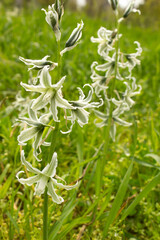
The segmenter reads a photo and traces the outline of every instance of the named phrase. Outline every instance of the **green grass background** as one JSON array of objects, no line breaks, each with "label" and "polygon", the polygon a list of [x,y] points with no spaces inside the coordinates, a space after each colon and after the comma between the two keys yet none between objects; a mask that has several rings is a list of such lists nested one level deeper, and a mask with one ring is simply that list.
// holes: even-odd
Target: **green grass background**
[{"label": "green grass background", "polygon": [[[148,195],[139,202],[126,219],[122,221],[123,210],[123,203],[126,208],[136,197],[159,171],[160,165],[160,111],[160,32],[154,25],[149,28],[145,26],[142,14],[140,22],[136,18],[123,24],[120,30],[123,34],[120,44],[122,49],[126,52],[134,52],[134,40],[140,41],[143,50],[141,61],[141,66],[136,67],[134,74],[138,83],[142,85],[142,93],[136,97],[136,103],[131,112],[123,117],[134,123],[130,128],[117,127],[116,143],[110,143],[107,162],[104,170],[103,183],[99,200],[95,196],[97,160],[103,157],[101,149],[103,130],[95,128],[94,117],[91,113],[89,124],[82,129],[76,125],[71,134],[66,136],[61,135],[56,149],[59,162],[58,175],[64,177],[68,183],[76,180],[89,161],[89,167],[77,191],[60,192],[66,201],[61,205],[55,205],[49,198],[50,239],[91,239],[95,240],[102,239],[102,234],[108,216],[120,184],[134,156],[134,163],[131,175],[119,214],[115,218],[109,229],[106,239],[126,239],[151,240],[160,239],[160,198],[159,183],[150,191]],[[17,141],[19,129],[12,126],[18,116],[18,112],[12,104],[18,91],[22,90],[23,96],[27,96],[25,91],[21,89],[20,82],[28,82],[29,74],[26,66],[17,59],[21,55],[25,58],[38,59],[50,54],[52,61],[56,61],[56,43],[52,30],[45,21],[43,12],[39,10],[27,10],[18,12],[14,15],[0,7],[0,126],[0,239],[8,239],[27,240],[42,239],[42,211],[43,199],[33,195],[34,188],[21,186],[14,176],[22,168],[20,160],[20,148]],[[66,99],[78,99],[76,88],[92,82],[90,78],[91,73],[90,66],[93,61],[102,61],[97,53],[97,45],[90,42],[90,36],[95,36],[100,26],[113,28],[115,21],[91,18],[83,13],[72,13],[66,10],[62,23],[62,30],[63,34],[61,45],[62,50],[72,30],[82,18],[85,24],[81,43],[76,48],[65,54],[62,63],[63,75],[68,75],[63,89]],[[32,151],[28,148],[28,160],[32,160]],[[98,212],[94,214],[95,205],[98,206]],[[157,154],[149,156],[145,154]]]}]

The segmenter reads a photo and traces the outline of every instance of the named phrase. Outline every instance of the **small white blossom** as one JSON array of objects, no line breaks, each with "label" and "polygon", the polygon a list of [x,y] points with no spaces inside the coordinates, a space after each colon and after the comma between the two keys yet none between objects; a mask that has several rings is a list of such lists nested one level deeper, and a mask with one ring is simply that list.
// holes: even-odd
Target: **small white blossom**
[{"label": "small white blossom", "polygon": [[31,91],[39,93],[41,93],[41,94],[38,98],[33,100],[33,102],[31,106],[31,108],[35,111],[39,110],[43,108],[49,103],[50,103],[50,109],[53,116],[54,121],[59,121],[57,116],[58,112],[57,107],[63,108],[66,109],[73,109],[72,105],[65,99],[62,97],[62,93],[61,89],[64,81],[65,80],[65,76],[58,82],[56,84],[52,84],[51,81],[51,77],[49,73],[48,68],[46,65],[42,70],[41,74],[40,75],[40,84],[35,86],[36,85],[30,85],[23,83],[20,84],[27,90],[25,91]]},{"label": "small white blossom", "polygon": [[100,99],[100,102],[91,102],[93,93],[93,89],[89,84],[85,84],[84,87],[86,86],[90,87],[90,90],[87,97],[85,99],[85,96],[81,88],[78,87],[79,92],[80,96],[79,95],[79,100],[75,101],[69,101],[69,103],[75,108],[71,110],[71,116],[66,116],[66,119],[71,121],[72,124],[69,131],[65,132],[60,131],[63,133],[67,133],[71,131],[74,124],[75,124],[76,119],[78,123],[82,128],[84,126],[82,125],[88,124],[88,118],[90,113],[85,110],[87,108],[91,109],[101,107],[103,103],[103,101],[104,100]]},{"label": "small white blossom", "polygon": [[[128,105],[125,103],[123,103],[115,109],[112,113],[112,121],[110,131],[110,135],[113,141],[115,141],[116,129],[116,123],[123,126],[131,126],[132,124],[133,123],[129,123],[119,118],[119,116],[123,114],[124,112],[129,110]],[[102,127],[108,125],[109,113],[110,115],[109,111],[110,107],[110,103],[108,101],[108,108],[106,109],[107,113],[106,114],[96,110],[94,110],[95,115],[101,119],[102,119],[102,122],[98,123],[95,121],[96,126],[101,128]]]},{"label": "small white blossom", "polygon": [[37,69],[39,70],[43,69],[44,66],[48,66],[50,69],[54,69],[57,65],[58,67],[58,64],[48,60],[46,59],[51,56],[48,55],[46,56],[40,60],[36,60],[26,59],[22,57],[19,57],[19,59],[27,65],[32,66],[32,67],[27,70]]},{"label": "small white blossom", "polygon": [[19,178],[19,176],[22,172],[23,173],[25,172],[23,171],[18,172],[16,176],[18,180],[21,184],[25,184],[29,186],[36,183],[34,195],[38,195],[39,196],[44,193],[46,186],[48,191],[47,193],[52,197],[53,202],[58,203],[56,204],[61,204],[64,200],[62,197],[57,195],[55,189],[55,187],[62,189],[70,190],[77,187],[78,186],[78,182],[74,185],[65,185],[61,183],[58,183],[56,179],[55,179],[57,164],[58,166],[57,154],[55,151],[53,155],[50,164],[47,164],[45,168],[41,171],[39,169],[32,167],[32,166],[29,162],[25,160],[24,151],[22,151],[21,154],[21,158],[22,164],[26,167],[28,171],[36,175],[26,179],[22,178]]},{"label": "small white blossom", "polygon": [[[29,118],[23,117],[19,117],[19,120],[26,123],[28,125],[32,127],[26,129],[22,131],[18,137],[18,141],[20,145],[26,145],[26,142],[31,139],[34,138],[33,147],[34,151],[34,155],[38,161],[40,161],[37,157],[38,154],[37,150],[40,145],[43,141],[42,140],[42,135],[45,128],[45,127],[49,127],[47,124],[47,123],[49,119],[49,115],[48,114],[42,115],[38,120],[37,113],[32,110],[30,106],[29,105],[28,112]],[[50,143],[45,143],[44,141],[43,145],[50,145]]]}]

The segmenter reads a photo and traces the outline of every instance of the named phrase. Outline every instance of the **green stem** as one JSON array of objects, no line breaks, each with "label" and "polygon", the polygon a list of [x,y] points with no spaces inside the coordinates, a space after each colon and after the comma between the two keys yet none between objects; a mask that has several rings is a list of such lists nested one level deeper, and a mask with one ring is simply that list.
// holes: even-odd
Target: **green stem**
[{"label": "green stem", "polygon": [[[97,169],[99,169],[97,172],[97,176],[96,176],[98,184],[97,183],[96,191],[96,195],[98,196],[100,195],[100,191],[102,186],[102,180],[104,173],[104,168],[107,157],[108,149],[109,151],[110,135],[110,131],[112,123],[112,114],[114,106],[114,105],[111,100],[111,102],[110,103],[109,116],[108,121],[108,125],[104,127],[104,142],[103,153],[103,157],[102,159],[98,159],[97,164]],[[110,97],[111,99],[113,98],[114,90],[115,90],[117,74],[118,66],[117,61],[118,63],[118,57],[119,41],[118,36],[119,28],[118,17],[118,13],[116,13],[116,25],[117,33],[116,50],[115,67],[115,75],[112,81],[111,91],[110,93]],[[106,104],[107,106],[107,103]]]},{"label": "green stem", "polygon": [[47,193],[48,189],[46,186],[44,194],[44,202],[43,217],[43,240],[48,240],[48,195]]},{"label": "green stem", "polygon": [[[43,220],[43,240],[48,240],[48,195],[47,193],[48,189],[46,186],[44,196],[44,203]],[[55,129],[52,131],[51,136],[51,143],[50,150],[48,156],[48,162],[50,162],[53,154],[55,150],[58,136],[59,130],[59,122],[56,122],[55,125]],[[58,71],[58,81],[60,80],[61,76],[61,63],[60,46],[60,41],[58,41],[57,52]],[[58,117],[60,120],[60,111],[59,109]]]}]

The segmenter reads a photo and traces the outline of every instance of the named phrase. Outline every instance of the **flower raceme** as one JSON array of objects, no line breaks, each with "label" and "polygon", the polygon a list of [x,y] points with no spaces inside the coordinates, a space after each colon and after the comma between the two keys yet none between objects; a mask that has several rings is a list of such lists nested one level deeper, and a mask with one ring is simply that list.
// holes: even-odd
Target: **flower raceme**
[{"label": "flower raceme", "polygon": [[58,163],[57,157],[57,153],[55,151],[54,153],[51,160],[50,164],[47,164],[45,168],[41,171],[38,169],[33,167],[29,162],[25,160],[24,151],[22,151],[21,154],[21,160],[22,164],[26,167],[28,171],[36,175],[26,179],[22,178],[19,178],[19,176],[22,172],[23,174],[25,172],[23,171],[18,172],[16,176],[18,180],[21,184],[25,184],[29,186],[36,183],[36,185],[34,195],[38,195],[39,196],[44,193],[46,186],[48,190],[48,195],[50,195],[54,203],[61,204],[64,200],[62,197],[57,195],[55,189],[55,187],[62,189],[70,190],[77,187],[78,186],[78,182],[74,185],[66,185],[57,182],[56,177],[58,178],[61,179],[57,176],[56,175],[56,170]]},{"label": "flower raceme", "polygon": [[[110,131],[110,135],[113,141],[115,141],[116,127],[115,123],[125,126],[129,126],[132,124],[120,119],[120,115],[124,114],[124,112],[129,111],[135,102],[132,98],[133,97],[141,92],[141,86],[136,84],[136,79],[132,75],[132,71],[135,66],[140,64],[140,60],[138,59],[142,53],[142,49],[138,41],[133,42],[137,45],[136,53],[122,53],[119,47],[118,43],[119,39],[123,35],[118,32],[120,22],[125,18],[132,12],[137,12],[138,10],[134,9],[134,2],[133,0],[127,8],[122,18],[117,21],[117,29],[113,31],[106,29],[102,27],[97,31],[98,38],[91,37],[91,41],[94,43],[98,43],[98,54],[102,57],[103,61],[102,65],[97,63],[99,62],[94,61],[91,66],[91,71],[92,73],[91,78],[93,82],[92,85],[98,98],[102,98],[102,93],[103,95],[104,104],[108,107],[105,107],[105,113],[100,111],[94,110],[95,115],[103,121],[95,124],[99,127],[107,126],[109,122],[111,122]],[[121,81],[116,85],[122,86],[122,89],[126,88],[125,92],[119,91],[118,93],[117,89],[113,89],[110,86],[110,82],[116,81]],[[110,0],[109,2],[115,12],[116,16],[119,16],[118,7],[118,0]],[[114,83],[112,86],[116,86]],[[108,120],[111,118],[111,121]]]}]

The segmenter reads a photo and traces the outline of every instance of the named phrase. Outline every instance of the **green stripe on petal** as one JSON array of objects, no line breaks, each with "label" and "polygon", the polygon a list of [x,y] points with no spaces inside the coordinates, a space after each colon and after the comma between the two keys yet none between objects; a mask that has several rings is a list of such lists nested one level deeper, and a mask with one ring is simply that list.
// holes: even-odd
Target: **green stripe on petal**
[{"label": "green stripe on petal", "polygon": [[39,130],[37,127],[31,127],[31,128],[24,130],[21,132],[17,139],[18,139],[19,143],[23,145],[24,143],[34,137]]},{"label": "green stripe on petal", "polygon": [[47,185],[48,178],[46,176],[42,175],[41,175],[40,179],[37,183],[35,189],[35,193],[34,194],[39,196],[44,193],[46,185]]},{"label": "green stripe on petal", "polygon": [[56,169],[58,164],[57,155],[57,154],[55,151],[52,157],[52,159],[50,163],[50,168],[49,166],[48,171],[45,172],[45,176],[46,175],[49,177],[54,177],[56,173]]},{"label": "green stripe on petal", "polygon": [[48,187],[48,196],[49,194],[52,198],[53,202],[58,203],[56,204],[60,204],[65,200],[63,198],[59,196],[55,193],[55,188],[54,190],[53,184],[50,180],[48,184],[47,183]]},{"label": "green stripe on petal", "polygon": [[49,102],[45,101],[44,100],[45,93],[41,95],[36,99],[34,100],[32,106],[30,107],[34,110],[38,110],[44,108],[48,103]]},{"label": "green stripe on petal", "polygon": [[47,87],[51,87],[51,77],[49,73],[48,66],[45,66],[42,70],[40,77],[40,82],[42,86]]},{"label": "green stripe on petal", "polygon": [[22,87],[24,87],[26,91],[31,91],[35,92],[42,93],[46,91],[46,88],[45,88],[41,86],[30,85],[20,82],[22,83],[20,83]]},{"label": "green stripe on petal", "polygon": [[32,167],[32,166],[29,162],[25,160],[24,152],[22,149],[21,156],[21,160],[23,165],[26,166],[27,170],[33,173],[37,174],[41,174],[41,171],[36,168]]},{"label": "green stripe on petal", "polygon": [[19,178],[19,173],[21,172],[17,173],[16,178],[17,176],[18,181],[22,184],[26,184],[26,185],[30,186],[40,180],[41,176],[39,175],[35,175],[37,176],[30,177],[26,179],[22,178]]},{"label": "green stripe on petal", "polygon": [[58,183],[57,180],[53,179],[51,179],[53,183],[53,185],[54,185],[61,189],[71,190],[77,187],[78,185],[78,181],[76,184],[72,185],[65,185],[61,183]]}]

